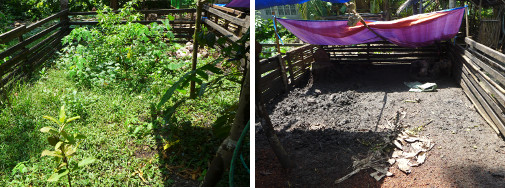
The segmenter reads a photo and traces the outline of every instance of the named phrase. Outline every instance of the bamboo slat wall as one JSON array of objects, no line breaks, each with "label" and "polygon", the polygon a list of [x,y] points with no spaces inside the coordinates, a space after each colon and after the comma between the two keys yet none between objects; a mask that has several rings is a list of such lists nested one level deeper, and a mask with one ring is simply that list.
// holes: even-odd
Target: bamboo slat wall
[{"label": "bamboo slat wall", "polygon": [[305,85],[309,79],[312,62],[314,61],[313,54],[317,47],[313,45],[305,45],[287,52],[285,56],[279,55],[266,59],[261,60],[256,66],[257,74],[257,79],[256,81],[261,94],[260,100],[264,103],[267,103],[278,95],[288,91],[291,88]]},{"label": "bamboo slat wall", "polygon": [[403,62],[407,62],[424,59],[437,59],[442,56],[445,56],[446,49],[443,49],[445,45],[434,45],[429,47],[415,48],[407,48],[398,46],[388,42],[373,42],[375,43],[362,44],[347,46],[323,46],[324,50],[329,53],[331,60],[338,63],[343,64],[349,63],[353,64],[360,63],[380,63]]},{"label": "bamboo slat wall", "polygon": [[469,38],[465,38],[467,48],[457,45],[452,45],[449,49],[449,55],[453,61],[454,72],[455,80],[459,83],[478,111],[491,127],[499,134],[505,136],[505,61],[505,55],[488,47],[476,42]]}]

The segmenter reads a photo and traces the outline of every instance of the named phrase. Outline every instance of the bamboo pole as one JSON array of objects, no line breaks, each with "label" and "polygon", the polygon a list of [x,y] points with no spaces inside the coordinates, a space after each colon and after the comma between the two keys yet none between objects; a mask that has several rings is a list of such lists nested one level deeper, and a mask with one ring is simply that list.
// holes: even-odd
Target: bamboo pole
[{"label": "bamboo pole", "polygon": [[[468,15],[469,9],[468,11],[468,6],[464,9],[466,10],[465,12],[465,16],[466,32],[466,37],[469,37],[469,24]],[[465,1],[465,5],[467,4]]]},{"label": "bamboo pole", "polygon": [[[192,71],[196,70],[197,64],[198,46],[198,42],[196,38],[201,28],[201,21],[203,5],[205,4],[207,0],[201,0],[203,1],[198,0],[197,2],[197,6],[195,24],[195,29],[193,37],[193,43],[192,62]],[[195,98],[196,94],[195,81],[192,80],[190,84],[190,98]]]}]

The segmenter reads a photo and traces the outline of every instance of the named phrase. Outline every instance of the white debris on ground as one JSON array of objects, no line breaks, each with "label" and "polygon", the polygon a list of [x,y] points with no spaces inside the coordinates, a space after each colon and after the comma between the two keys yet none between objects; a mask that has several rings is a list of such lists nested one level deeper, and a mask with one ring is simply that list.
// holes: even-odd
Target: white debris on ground
[{"label": "white debris on ground", "polygon": [[[192,55],[193,47],[193,43],[191,42],[187,42],[185,45],[185,47],[181,48],[176,51],[176,57],[178,58],[187,57],[191,57]],[[200,49],[200,51],[197,55],[197,57],[204,57],[204,58],[208,56],[208,54],[207,50],[204,50]]]},{"label": "white debris on ground", "polygon": [[[389,172],[389,168],[395,164],[397,164],[398,169],[408,174],[411,173],[413,167],[419,166],[425,162],[427,157],[427,152],[432,149],[435,144],[429,139],[425,137],[419,136],[416,132],[408,130],[402,130],[394,140],[383,138],[386,145],[382,148],[369,152],[366,158],[360,160],[353,157],[353,167],[354,171],[341,178],[336,180],[335,184],[341,183],[355,174],[363,170],[371,168],[376,171],[369,175],[378,181],[387,176],[389,177],[395,175],[391,172]],[[392,130],[399,130],[401,126],[399,122],[401,118],[405,118],[406,112],[399,110],[393,118],[393,124],[388,120],[387,122]],[[392,146],[393,144],[395,148],[390,158],[384,149],[388,146]],[[419,131],[423,127],[432,122],[431,121],[426,124],[414,130]],[[394,137],[392,134],[390,138]]]},{"label": "white debris on ground", "polygon": [[411,172],[411,167],[419,166],[425,162],[427,156],[427,152],[433,148],[434,144],[431,140],[425,137],[421,137],[417,134],[411,131],[402,131],[398,136],[393,142],[396,147],[392,155],[392,158],[387,161],[392,165],[397,163],[399,169],[407,174]]}]

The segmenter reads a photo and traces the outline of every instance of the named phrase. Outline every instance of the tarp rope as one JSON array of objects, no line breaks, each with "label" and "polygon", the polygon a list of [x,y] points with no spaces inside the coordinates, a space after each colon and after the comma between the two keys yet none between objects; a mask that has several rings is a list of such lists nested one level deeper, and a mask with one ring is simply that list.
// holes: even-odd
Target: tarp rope
[{"label": "tarp rope", "polygon": [[276,16],[275,15],[271,15],[273,16],[273,20],[272,18],[273,22],[274,30],[282,45],[284,45],[283,41],[278,33],[278,31],[276,25]]}]

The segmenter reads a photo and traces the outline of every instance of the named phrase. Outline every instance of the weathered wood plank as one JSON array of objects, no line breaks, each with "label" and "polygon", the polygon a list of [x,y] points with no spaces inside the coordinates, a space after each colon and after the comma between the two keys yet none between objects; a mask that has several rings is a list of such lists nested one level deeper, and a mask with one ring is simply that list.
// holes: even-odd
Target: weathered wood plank
[{"label": "weathered wood plank", "polygon": [[[72,21],[67,23],[70,25],[96,25],[100,22],[96,21],[81,21],[75,22],[77,21]],[[172,20],[174,21],[169,21],[170,24],[192,24],[196,23],[192,20]],[[146,21],[142,20],[144,21],[134,21],[131,23],[139,23],[145,25],[150,24],[155,22],[159,24],[162,24],[162,21]],[[120,24],[124,24],[129,23],[126,21],[121,21]]]},{"label": "weathered wood plank", "polygon": [[37,22],[29,25],[26,30],[25,32],[28,32],[48,22],[54,19],[56,19],[62,16],[63,16],[68,13],[68,9],[67,9],[65,10],[64,10],[52,15]]},{"label": "weathered wood plank", "polygon": [[262,80],[267,81],[277,79],[279,77],[281,77],[281,71],[278,69],[277,69],[273,71],[268,74],[261,77]]},{"label": "weathered wood plank", "polygon": [[495,68],[496,70],[505,74],[505,66],[502,65],[498,63],[493,60],[490,59],[484,55],[480,53],[480,52],[473,48],[468,48],[467,50],[471,52],[472,54],[485,63]]},{"label": "weathered wood plank", "polygon": [[[215,5],[209,5],[211,6],[210,7],[221,10],[222,11],[223,11],[236,16],[240,18],[242,18],[246,16],[246,13],[242,12],[242,11],[226,7],[219,6]],[[206,6],[210,6],[208,5],[203,6],[205,7]]]},{"label": "weathered wood plank", "polygon": [[57,50],[54,47],[54,45],[60,45],[61,36],[53,41],[42,50],[35,54],[29,59],[21,66],[20,66],[2,79],[1,81],[0,79],[0,88],[3,88],[9,82],[16,79],[15,78],[15,77],[23,74],[28,74],[23,72],[24,71],[26,66],[32,65],[35,62],[41,62],[45,61],[51,57],[55,53],[53,52]]},{"label": "weathered wood plank", "polygon": [[209,7],[207,6],[203,8],[208,12],[214,14],[219,17],[229,21],[234,24],[239,25],[245,27],[247,27],[249,24],[245,22],[247,21],[244,19],[238,18],[230,15],[226,13],[212,7]]},{"label": "weathered wood plank", "polygon": [[13,53],[23,48],[29,44],[42,37],[58,28],[65,24],[66,23],[59,23],[48,28],[29,38],[24,41],[21,42],[16,45],[11,47],[3,52],[0,53],[0,59],[13,55]]},{"label": "weathered wood plank", "polygon": [[265,91],[269,89],[281,87],[282,88],[284,88],[281,78],[282,77],[278,77],[271,80],[269,80],[261,79],[261,84],[259,89],[262,91]]},{"label": "weathered wood plank", "polygon": [[460,84],[460,85],[467,96],[474,105],[479,113],[483,118],[492,128],[497,134],[499,134],[499,130],[497,128],[494,124],[490,117],[484,109],[482,104],[479,102],[474,94],[469,88],[469,87],[462,77],[461,79]]},{"label": "weathered wood plank", "polygon": [[203,19],[204,23],[208,25],[208,26],[222,34],[224,36],[229,38],[227,39],[229,39],[234,42],[238,41],[240,38],[236,36],[231,32],[225,29],[219,25],[215,23],[208,19]]},{"label": "weathered wood plank", "polygon": [[465,49],[464,54],[470,59],[478,66],[483,70],[485,71],[494,78],[500,82],[500,83],[505,85],[505,77],[503,74],[492,68],[488,65],[477,58],[472,54],[468,51],[466,50]]},{"label": "weathered wood plank", "polygon": [[259,67],[258,67],[260,70],[260,74],[263,74],[270,71],[275,70],[279,68],[279,65],[277,60],[272,60],[274,61],[262,61]]},{"label": "weathered wood plank", "polygon": [[471,73],[468,72],[468,70],[464,64],[463,67],[463,79],[472,91],[476,97],[482,105],[484,109],[490,117],[493,122],[494,122],[494,126],[498,129],[501,134],[505,136],[505,124],[497,114],[498,113],[494,110],[498,110],[489,97],[483,90],[476,82],[473,78]]},{"label": "weathered wood plank", "polygon": [[21,36],[25,33],[26,29],[26,26],[24,25],[21,26],[6,32],[2,34],[0,34],[0,44],[4,44],[11,41],[12,40]]},{"label": "weathered wood plank", "polygon": [[501,62],[501,63],[505,63],[505,54],[503,54],[486,46],[479,43],[467,37],[466,36],[465,41],[469,46],[470,46],[481,51],[485,54]]},{"label": "weathered wood plank", "polygon": [[[196,11],[196,9],[159,9],[155,10],[137,10],[141,13],[146,14],[152,13],[165,15],[166,14],[171,14],[190,13],[195,13]],[[69,12],[68,15],[97,15],[97,12],[93,11],[88,11],[90,12]],[[118,13],[120,11],[111,11],[114,13]]]},{"label": "weathered wood plank", "polygon": [[59,37],[63,38],[62,34],[65,32],[63,31],[59,31],[54,33],[45,39],[29,49],[23,51],[8,61],[0,65],[0,78],[6,73],[11,71],[12,70],[20,64],[22,60],[26,59],[29,55],[35,53],[44,45],[50,42]]}]

